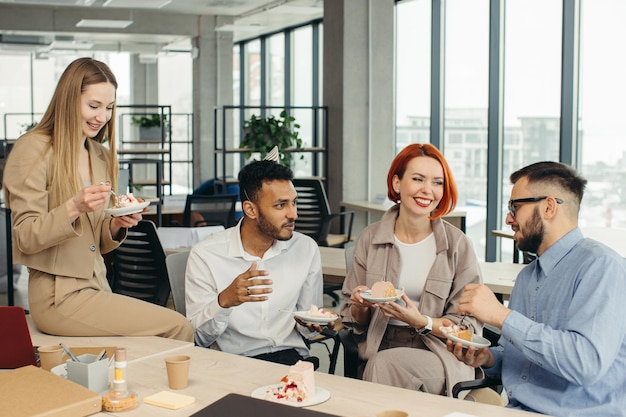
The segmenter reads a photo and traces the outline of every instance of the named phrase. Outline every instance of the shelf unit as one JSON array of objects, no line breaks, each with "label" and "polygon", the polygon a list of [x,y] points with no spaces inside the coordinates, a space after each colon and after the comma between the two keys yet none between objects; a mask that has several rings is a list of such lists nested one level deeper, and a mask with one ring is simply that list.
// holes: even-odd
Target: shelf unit
[{"label": "shelf unit", "polygon": [[[295,152],[296,155],[292,162],[292,168],[296,177],[313,177],[320,178],[325,182],[327,175],[327,163],[328,111],[326,106],[222,106],[214,109],[214,176],[216,186],[237,183],[237,172],[248,162],[244,155],[249,149],[239,147],[243,133],[243,121],[249,119],[252,114],[265,117],[273,114],[277,116],[284,110],[296,119],[294,123],[301,125],[298,132],[303,141],[303,150],[287,149],[286,152]],[[254,154],[251,159],[258,159]]]}]

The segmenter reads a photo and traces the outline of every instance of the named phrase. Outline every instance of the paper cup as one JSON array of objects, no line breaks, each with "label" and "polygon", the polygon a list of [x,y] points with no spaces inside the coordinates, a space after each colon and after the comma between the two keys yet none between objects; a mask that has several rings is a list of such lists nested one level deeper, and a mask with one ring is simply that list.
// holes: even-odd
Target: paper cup
[{"label": "paper cup", "polygon": [[63,349],[60,345],[47,345],[38,347],[38,351],[39,355],[41,368],[49,371],[56,366],[60,365],[62,363]]},{"label": "paper cup", "polygon": [[177,355],[175,356],[170,356],[165,358],[169,388],[177,390],[186,388],[188,383],[188,379],[190,360],[190,356],[184,355]]},{"label": "paper cup", "polygon": [[408,417],[408,413],[404,411],[398,410],[385,410],[375,415],[378,417]]}]

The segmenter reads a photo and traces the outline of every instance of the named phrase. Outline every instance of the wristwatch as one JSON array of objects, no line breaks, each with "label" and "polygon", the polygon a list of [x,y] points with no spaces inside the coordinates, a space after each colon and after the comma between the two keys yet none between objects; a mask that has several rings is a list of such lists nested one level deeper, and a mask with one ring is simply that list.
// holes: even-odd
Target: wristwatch
[{"label": "wristwatch", "polygon": [[417,329],[419,335],[427,335],[432,331],[432,327],[433,323],[432,318],[428,316],[423,316],[427,319],[427,323],[423,328]]}]

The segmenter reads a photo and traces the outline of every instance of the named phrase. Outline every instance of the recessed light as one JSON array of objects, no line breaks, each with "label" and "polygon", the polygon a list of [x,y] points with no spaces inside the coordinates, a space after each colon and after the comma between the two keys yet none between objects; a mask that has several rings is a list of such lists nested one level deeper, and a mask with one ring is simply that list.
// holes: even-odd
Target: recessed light
[{"label": "recessed light", "polygon": [[124,20],[102,19],[83,19],[76,23],[76,27],[95,28],[123,29],[131,25],[134,22],[131,20]]},{"label": "recessed light", "polygon": [[216,31],[224,31],[229,32],[229,31],[233,32],[237,31],[244,32],[250,32],[255,31],[262,30],[267,28],[267,26],[259,25],[252,25],[232,24],[226,24],[215,28]]},{"label": "recessed light", "polygon": [[140,8],[159,9],[165,6],[171,2],[171,0],[108,0],[101,6],[103,7],[128,8]]}]

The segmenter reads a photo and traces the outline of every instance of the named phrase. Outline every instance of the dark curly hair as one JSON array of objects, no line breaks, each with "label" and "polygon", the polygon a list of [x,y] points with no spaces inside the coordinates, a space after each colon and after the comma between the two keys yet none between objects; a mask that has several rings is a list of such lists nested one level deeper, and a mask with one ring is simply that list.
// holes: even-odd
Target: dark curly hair
[{"label": "dark curly hair", "polygon": [[252,162],[242,168],[238,175],[240,191],[240,198],[242,202],[249,200],[256,203],[258,193],[261,189],[264,182],[276,180],[284,180],[293,181],[293,171],[288,167],[272,161],[263,160]]}]

